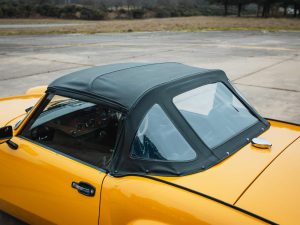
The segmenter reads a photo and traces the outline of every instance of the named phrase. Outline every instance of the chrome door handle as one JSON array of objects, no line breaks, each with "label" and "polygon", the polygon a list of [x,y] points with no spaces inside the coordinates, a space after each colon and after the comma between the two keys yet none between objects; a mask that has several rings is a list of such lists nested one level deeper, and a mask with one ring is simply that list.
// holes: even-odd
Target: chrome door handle
[{"label": "chrome door handle", "polygon": [[75,182],[72,182],[72,188],[77,189],[77,190],[79,193],[84,195],[87,196],[91,197],[95,195],[96,189],[91,185],[85,182],[80,181],[79,183]]}]

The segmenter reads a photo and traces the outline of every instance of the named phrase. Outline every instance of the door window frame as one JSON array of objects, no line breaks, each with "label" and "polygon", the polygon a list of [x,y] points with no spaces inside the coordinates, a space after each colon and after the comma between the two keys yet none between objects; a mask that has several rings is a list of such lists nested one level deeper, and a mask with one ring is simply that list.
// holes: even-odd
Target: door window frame
[{"label": "door window frame", "polygon": [[[99,167],[79,159],[55,149],[41,143],[33,140],[22,135],[22,132],[29,126],[33,124],[49,103],[55,95],[59,95],[59,96],[72,98],[73,97],[65,96],[60,94],[54,93],[47,93],[36,105],[30,113],[26,116],[25,117],[17,129],[18,129],[16,133],[16,137],[20,138],[38,146],[39,146],[46,150],[49,150],[60,155],[64,157],[80,163],[104,173],[109,173],[108,169],[110,166],[111,162],[108,164],[107,169]],[[114,150],[116,151],[116,147],[118,144],[120,133],[121,132],[118,132],[115,144]],[[115,153],[112,153],[111,160],[112,162]],[[80,100],[81,99],[75,98],[72,99]],[[101,104],[98,102],[94,104]],[[88,101],[92,103],[94,102]],[[102,105],[106,105],[108,104],[104,104]],[[122,119],[121,122],[122,124]]]}]

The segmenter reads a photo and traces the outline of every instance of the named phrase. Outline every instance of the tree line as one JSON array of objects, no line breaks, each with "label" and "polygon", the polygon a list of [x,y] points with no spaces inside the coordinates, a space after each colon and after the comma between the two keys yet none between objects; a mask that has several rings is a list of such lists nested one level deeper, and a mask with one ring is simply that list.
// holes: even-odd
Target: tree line
[{"label": "tree line", "polygon": [[241,16],[242,11],[245,6],[251,4],[255,4],[257,7],[257,16],[266,17],[264,18],[271,16],[276,15],[281,8],[283,11],[282,15],[287,17],[288,13],[288,9],[290,9],[294,17],[299,16],[300,6],[300,0],[210,0],[213,2],[217,1],[218,2],[224,6],[224,16],[228,15],[228,7],[234,5],[236,6],[237,10],[237,16]]},{"label": "tree line", "polygon": [[0,0],[0,18],[14,18],[49,17],[75,19],[88,19],[92,20],[111,19],[132,19],[158,17],[158,18],[167,17],[192,16],[203,15],[235,15],[239,17],[243,15],[263,17],[278,16],[290,16],[299,17],[300,9],[300,0]]}]

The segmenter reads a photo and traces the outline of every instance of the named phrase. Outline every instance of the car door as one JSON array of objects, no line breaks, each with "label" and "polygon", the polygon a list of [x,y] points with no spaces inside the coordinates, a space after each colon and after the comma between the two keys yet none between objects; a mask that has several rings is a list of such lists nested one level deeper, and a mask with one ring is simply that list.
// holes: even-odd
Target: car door
[{"label": "car door", "polygon": [[[1,207],[9,213],[31,224],[98,224],[99,208],[101,189],[101,184],[106,174],[96,169],[88,166],[35,144],[15,136],[12,140],[20,146],[17,150],[13,150],[5,144],[1,145],[0,150],[0,183]],[[72,186],[72,182],[81,182],[81,181],[89,184],[95,188],[95,192],[94,196],[86,196],[80,193]]]},{"label": "car door", "polygon": [[[6,144],[0,145],[0,208],[13,215],[31,224],[98,224],[101,186],[106,174],[103,168],[103,163],[112,151],[109,146],[113,147],[114,140],[106,138],[105,134],[115,131],[111,125],[107,129],[103,121],[108,122],[116,112],[110,111],[110,119],[99,108],[95,109],[96,104],[70,101],[72,105],[65,104],[57,108],[57,101],[51,101],[55,98],[51,95],[45,104],[36,111],[20,133],[11,140],[19,146],[15,151]],[[73,121],[83,121],[86,125],[78,130],[79,125]],[[96,122],[89,128],[88,122],[82,120],[88,119],[92,123],[94,115]],[[53,106],[53,110],[48,111],[50,102]],[[99,159],[102,163],[98,165]],[[65,106],[69,107],[67,111]]]}]

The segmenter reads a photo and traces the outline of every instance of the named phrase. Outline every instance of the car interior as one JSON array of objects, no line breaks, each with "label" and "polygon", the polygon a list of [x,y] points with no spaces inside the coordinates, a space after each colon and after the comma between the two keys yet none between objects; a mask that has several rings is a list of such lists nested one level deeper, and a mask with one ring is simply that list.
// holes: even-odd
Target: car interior
[{"label": "car interior", "polygon": [[51,107],[46,107],[42,113],[37,118],[30,127],[26,128],[22,133],[22,135],[44,146],[98,167],[102,168],[106,168],[110,161],[114,150],[122,116],[122,113],[104,106],[72,99],[67,99],[51,104]]}]

